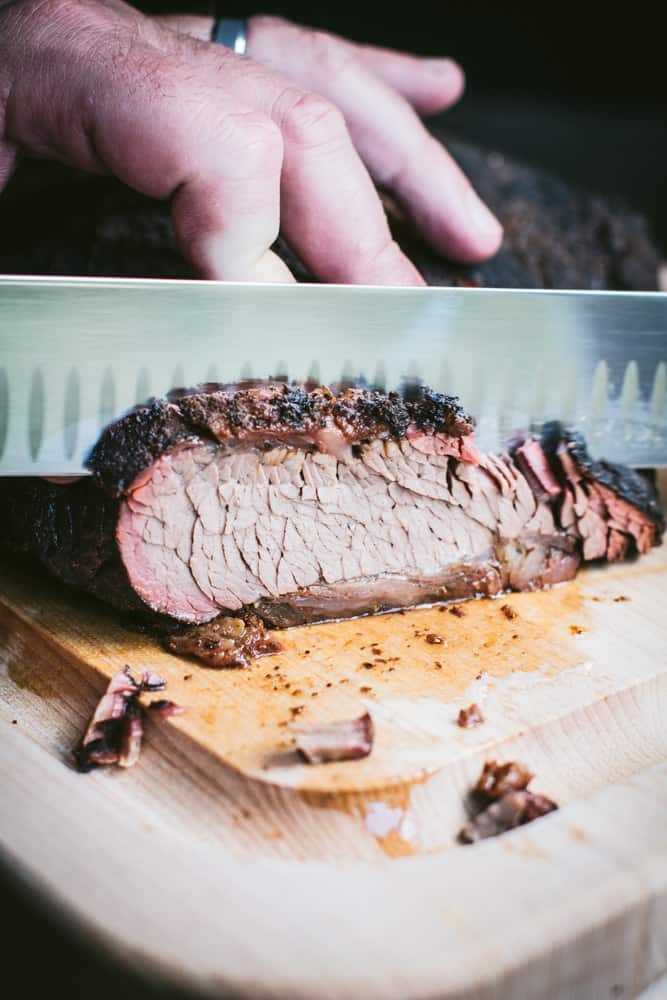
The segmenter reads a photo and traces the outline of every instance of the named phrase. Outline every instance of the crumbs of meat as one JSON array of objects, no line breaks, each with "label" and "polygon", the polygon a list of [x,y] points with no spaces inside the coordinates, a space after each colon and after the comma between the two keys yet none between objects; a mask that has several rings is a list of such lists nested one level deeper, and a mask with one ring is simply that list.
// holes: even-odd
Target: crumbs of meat
[{"label": "crumbs of meat", "polygon": [[457,719],[457,725],[462,728],[471,728],[480,725],[484,722],[484,717],[478,705],[474,703],[465,708],[462,708],[459,712]]},{"label": "crumbs of meat", "polygon": [[486,761],[473,790],[474,794],[484,800],[496,800],[509,791],[522,790],[526,788],[534,775],[520,764],[513,762],[508,762],[504,764],[500,764],[495,761]]},{"label": "crumbs of meat", "polygon": [[517,612],[508,604],[503,604],[500,609],[504,616],[509,620],[514,619],[518,617]]},{"label": "crumbs of meat", "polygon": [[[466,613],[463,607],[457,604],[455,604],[448,609],[449,613],[457,618],[461,618],[465,617]],[[445,610],[444,608],[440,610]]]},{"label": "crumbs of meat", "polygon": [[214,621],[176,631],[165,637],[163,644],[168,651],[177,655],[193,656],[212,668],[241,667],[247,666],[251,659],[280,652],[282,648],[279,642],[269,634],[258,617],[249,613],[244,618],[221,615]]},{"label": "crumbs of meat", "polygon": [[368,756],[372,750],[374,738],[374,729],[371,714],[366,712],[359,717],[351,720],[343,720],[321,725],[295,727],[296,749],[303,760],[310,764],[317,764],[358,759]]},{"label": "crumbs of meat", "polygon": [[458,838],[461,843],[468,844],[497,835],[530,822],[557,809],[557,804],[547,797],[533,792],[527,788],[534,775],[520,764],[513,762],[500,764],[495,761],[487,761],[471,793],[472,816],[459,833]]},{"label": "crumbs of meat", "polygon": [[139,758],[143,735],[143,725],[147,713],[170,716],[183,714],[184,708],[166,699],[155,699],[145,706],[139,702],[139,696],[144,693],[164,690],[167,682],[154,672],[144,672],[140,681],[133,679],[129,666],[125,666],[112,677],[103,696],[98,703],[80,745],[74,751],[74,757],[78,770],[87,772],[98,766],[115,764],[122,767],[132,766]]}]

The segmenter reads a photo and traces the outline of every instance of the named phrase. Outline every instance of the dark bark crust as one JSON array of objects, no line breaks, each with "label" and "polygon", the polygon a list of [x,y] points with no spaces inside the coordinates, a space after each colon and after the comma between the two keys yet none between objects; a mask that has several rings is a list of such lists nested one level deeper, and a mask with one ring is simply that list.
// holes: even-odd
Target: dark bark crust
[{"label": "dark bark crust", "polygon": [[156,457],[178,444],[200,440],[202,436],[185,418],[178,405],[162,400],[154,400],[145,406],[138,407],[108,427],[102,434],[90,455],[88,463],[97,480],[107,494],[113,497],[121,496],[140,472],[149,467]]},{"label": "dark bark crust", "polygon": [[104,431],[89,458],[88,465],[106,492],[113,497],[120,497],[140,472],[167,450],[183,443],[204,440],[234,443],[246,440],[263,447],[278,443],[287,436],[302,436],[301,446],[314,447],[313,435],[330,425],[340,431],[349,444],[355,444],[370,438],[401,438],[411,424],[426,433],[441,433],[457,437],[467,436],[473,429],[473,422],[460,405],[457,398],[434,392],[424,387],[412,388],[404,395],[367,390],[347,389],[338,392],[320,388],[308,390],[301,386],[275,382],[212,386],[173,394],[171,401],[155,400],[147,406],[137,408]]},{"label": "dark bark crust", "polygon": [[656,489],[651,482],[638,472],[628,467],[603,460],[593,460],[590,455],[583,435],[575,429],[566,427],[560,421],[549,421],[544,426],[540,442],[556,478],[564,482],[563,470],[557,459],[559,449],[564,448],[571,456],[579,472],[587,479],[607,487],[618,497],[647,516],[656,528],[656,536],[665,530],[665,521]]},{"label": "dark bark crust", "polygon": [[148,609],[132,589],[117,548],[114,535],[119,502],[107,496],[93,479],[87,478],[66,487],[35,478],[13,478],[4,481],[0,490],[0,523],[2,527],[0,550],[33,558],[64,583],[93,594],[120,610],[149,614]]}]

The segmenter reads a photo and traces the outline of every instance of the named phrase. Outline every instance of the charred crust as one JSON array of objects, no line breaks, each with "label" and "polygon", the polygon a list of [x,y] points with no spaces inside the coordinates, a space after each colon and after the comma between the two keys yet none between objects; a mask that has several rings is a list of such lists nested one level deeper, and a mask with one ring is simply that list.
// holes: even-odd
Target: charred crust
[{"label": "charred crust", "polygon": [[178,404],[182,414],[189,422],[211,433],[219,439],[263,431],[268,434],[277,430],[306,431],[318,426],[318,418],[326,408],[326,395],[321,389],[309,393],[303,386],[272,382],[252,382],[231,386],[221,385],[210,387],[204,392],[192,392],[180,399]]},{"label": "charred crust", "polygon": [[474,422],[460,404],[458,397],[436,392],[425,386],[420,385],[408,388],[404,392],[407,407],[411,420],[424,432],[429,434],[440,433],[460,437],[469,435],[474,429]]},{"label": "charred crust", "polygon": [[411,422],[427,433],[449,433],[461,436],[473,432],[473,422],[460,405],[457,398],[434,392],[420,385],[407,395],[347,386],[309,388],[299,384],[284,384],[267,382],[246,388],[219,386],[215,390],[183,396],[178,400],[179,409],[186,420],[222,438],[262,431],[269,433],[307,432],[323,426],[331,419],[354,444],[372,437],[391,437],[398,439],[405,434]]},{"label": "charred crust", "polygon": [[376,391],[362,391],[351,389],[339,394],[333,407],[333,415],[336,422],[344,430],[349,428],[354,435],[360,438],[366,438],[374,436],[390,436],[398,439],[405,434],[410,422],[410,415],[407,407],[397,392],[391,392],[387,394]]},{"label": "charred crust", "polygon": [[317,423],[318,416],[323,415],[322,410],[326,408],[326,397],[323,393],[315,391],[310,392],[302,387],[285,385],[280,393],[276,395],[275,404],[276,412],[279,424],[296,429],[312,426],[313,423]]},{"label": "charred crust", "polygon": [[557,421],[550,421],[545,424],[541,435],[540,442],[556,478],[563,484],[565,477],[557,456],[559,449],[565,448],[573,460],[582,477],[607,487],[620,498],[644,514],[653,524],[656,530],[656,538],[664,531],[665,522],[657,492],[652,483],[640,473],[628,467],[604,460],[593,460],[588,451],[584,438],[580,432]]},{"label": "charred crust", "polygon": [[654,524],[658,533],[663,533],[665,526],[665,522],[658,495],[653,485],[640,473],[632,469],[613,463],[602,460],[591,463],[590,471],[591,477],[599,483],[606,486],[632,506],[643,512]]},{"label": "charred crust", "polygon": [[[433,392],[422,385],[411,389],[406,398],[395,392],[386,393],[360,388],[314,388],[268,380],[236,383],[232,385],[210,384],[190,390],[176,390],[166,399],[153,401],[128,413],[105,430],[86,461],[97,482],[111,498],[121,497],[140,473],[168,450],[184,443],[251,441],[258,447],[289,441],[292,445],[315,449],[317,431],[328,426],[337,427],[352,446],[373,437],[401,439],[412,423],[425,433],[442,433],[460,437],[472,433],[473,423],[456,398]],[[304,435],[302,443],[293,439]]]},{"label": "charred crust", "polygon": [[186,421],[177,405],[165,400],[154,400],[149,404],[135,409],[111,425],[104,431],[88,457],[86,464],[102,488],[113,497],[121,497],[139,473],[151,465],[154,460],[168,449],[181,442],[196,442],[201,436],[196,434],[191,424]]}]

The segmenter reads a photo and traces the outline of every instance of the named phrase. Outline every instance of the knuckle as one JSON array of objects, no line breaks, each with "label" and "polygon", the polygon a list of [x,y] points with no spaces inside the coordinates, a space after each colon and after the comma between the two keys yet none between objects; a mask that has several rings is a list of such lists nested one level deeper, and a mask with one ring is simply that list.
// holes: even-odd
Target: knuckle
[{"label": "knuckle", "polygon": [[220,142],[239,159],[239,166],[266,168],[270,170],[280,169],[283,155],[283,142],[280,129],[269,117],[259,112],[250,111],[226,114],[217,132]]},{"label": "knuckle", "polygon": [[283,96],[283,107],[280,116],[283,129],[292,141],[304,146],[317,146],[335,143],[347,135],[347,128],[343,114],[336,106],[318,94],[291,91]]}]

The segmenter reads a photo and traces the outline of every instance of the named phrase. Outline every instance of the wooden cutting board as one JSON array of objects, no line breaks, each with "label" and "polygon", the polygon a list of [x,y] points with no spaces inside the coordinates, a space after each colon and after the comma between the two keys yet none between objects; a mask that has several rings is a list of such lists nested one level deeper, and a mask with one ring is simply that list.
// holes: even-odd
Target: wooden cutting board
[{"label": "wooden cutting board", "polygon": [[[577,580],[548,592],[466,603],[463,618],[436,608],[292,630],[281,636],[283,651],[242,670],[215,671],[171,655],[96,602],[60,587],[24,566],[0,565],[0,767],[2,774],[1,844],[31,882],[127,960],[218,993],[258,997],[418,997],[496,998],[633,996],[667,967],[667,546],[634,563],[585,570]],[[151,721],[140,762],[133,770],[103,769],[84,776],[72,770],[69,757],[109,676],[128,662],[136,673],[149,666],[168,679],[167,695],[188,710],[182,718]],[[561,803],[560,811],[527,827],[472,847],[456,846],[465,793],[488,758],[520,760],[537,774],[533,786]],[[351,716],[371,710],[378,730],[373,754],[366,760],[311,767],[297,761],[291,725]],[[459,707],[480,703],[486,722],[464,731],[455,722]]]}]

